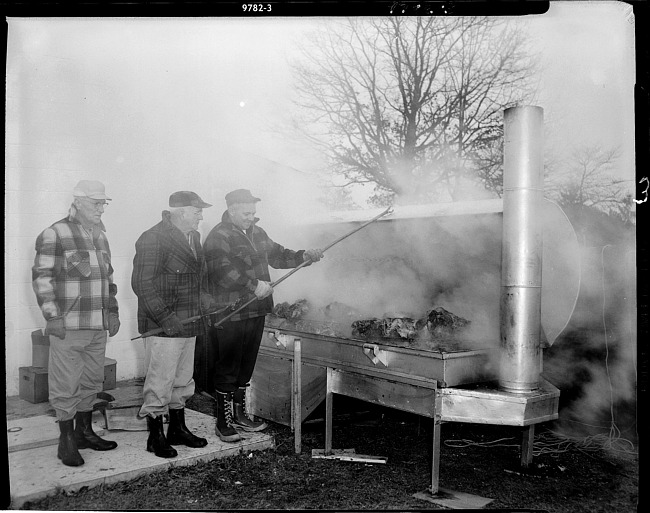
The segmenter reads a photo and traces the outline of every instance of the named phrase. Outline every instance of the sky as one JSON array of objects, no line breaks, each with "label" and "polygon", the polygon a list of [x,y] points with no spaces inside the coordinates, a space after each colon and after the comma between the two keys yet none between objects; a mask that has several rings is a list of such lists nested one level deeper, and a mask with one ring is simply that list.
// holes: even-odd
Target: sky
[{"label": "sky", "polygon": [[[275,134],[273,127],[286,121],[292,105],[290,60],[296,57],[301,38],[329,19],[303,17],[287,18],[78,19],[40,19],[16,20],[11,25],[17,43],[9,46],[9,54],[23,54],[32,65],[44,67],[59,63],[59,73],[81,73],[82,93],[90,92],[99,97],[106,121],[118,127],[136,130],[145,125],[173,125],[182,137],[207,137],[223,144],[256,154],[310,173],[323,166],[317,156],[304,142]],[[544,107],[548,150],[565,157],[574,147],[584,144],[620,147],[622,153],[616,172],[633,186],[633,140],[634,28],[631,7],[621,2],[557,1],[542,15],[518,17],[516,21],[525,25],[535,49],[541,54],[542,73],[539,78],[539,105]]]}]

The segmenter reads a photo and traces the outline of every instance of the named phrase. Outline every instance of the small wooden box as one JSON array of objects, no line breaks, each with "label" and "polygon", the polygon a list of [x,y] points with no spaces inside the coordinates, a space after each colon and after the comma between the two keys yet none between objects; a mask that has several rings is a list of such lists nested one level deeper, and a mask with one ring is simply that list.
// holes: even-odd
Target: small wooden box
[{"label": "small wooden box", "polygon": [[39,403],[48,401],[48,372],[46,368],[31,366],[29,367],[19,367],[19,394],[20,398],[32,403]]},{"label": "small wooden box", "polygon": [[[19,367],[19,394],[20,398],[32,403],[38,403],[48,401],[49,388],[48,381],[48,369],[41,367],[32,366],[28,367]],[[105,356],[103,390],[111,390],[116,388],[116,360],[106,357]]]},{"label": "small wooden box", "polygon": [[106,357],[105,356],[104,371],[104,375],[103,390],[111,390],[116,388],[116,360]]},{"label": "small wooden box", "polygon": [[48,368],[50,343],[49,336],[43,334],[43,331],[39,329],[32,332],[31,336],[32,340],[32,367],[40,367],[46,369]]}]

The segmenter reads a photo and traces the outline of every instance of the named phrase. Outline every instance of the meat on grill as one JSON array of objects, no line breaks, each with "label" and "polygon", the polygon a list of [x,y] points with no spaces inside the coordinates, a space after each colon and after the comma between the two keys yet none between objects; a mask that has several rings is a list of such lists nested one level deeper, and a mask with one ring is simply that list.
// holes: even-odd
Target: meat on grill
[{"label": "meat on grill", "polygon": [[[367,339],[398,339],[410,341],[418,339],[422,341],[446,338],[454,338],[465,328],[469,325],[470,321],[454,314],[441,307],[437,307],[428,311],[425,318],[416,319],[408,316],[401,317],[387,316],[382,318],[358,319],[362,314],[357,310],[342,303],[334,302],[321,309],[317,312],[313,312],[310,303],[305,299],[300,299],[293,303],[284,302],[276,305],[273,310],[273,315],[283,320],[280,327],[287,327],[304,332],[337,337],[344,336],[349,336]],[[307,313],[312,313],[311,318],[306,318]]]},{"label": "meat on grill", "polygon": [[388,317],[380,319],[360,320],[352,322],[352,335],[367,338],[399,338],[411,340],[416,338],[421,327],[421,322],[408,317],[398,318],[392,318]]},{"label": "meat on grill", "polygon": [[310,310],[310,305],[306,299],[301,299],[291,304],[285,301],[274,306],[273,310],[273,314],[278,317],[295,320],[300,318]]},{"label": "meat on grill", "polygon": [[470,324],[470,321],[454,314],[441,307],[437,307],[429,311],[425,320],[427,329],[433,337],[446,336],[452,336]]}]

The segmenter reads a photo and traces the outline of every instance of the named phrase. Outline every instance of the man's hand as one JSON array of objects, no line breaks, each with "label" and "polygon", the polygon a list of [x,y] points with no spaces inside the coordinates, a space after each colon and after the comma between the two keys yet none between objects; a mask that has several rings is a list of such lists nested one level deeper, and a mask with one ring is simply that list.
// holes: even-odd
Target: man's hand
[{"label": "man's hand", "polygon": [[255,296],[259,299],[263,299],[269,296],[273,293],[273,289],[269,283],[264,281],[259,280],[254,292]]},{"label": "man's hand", "polygon": [[170,336],[175,336],[183,337],[185,333],[185,329],[183,325],[180,320],[175,313],[173,313],[161,321],[161,326],[166,334]]},{"label": "man's hand", "polygon": [[322,250],[317,248],[318,249],[311,249],[305,250],[304,254],[303,255],[303,260],[306,261],[310,260],[313,262],[318,262],[324,255]]},{"label": "man's hand", "polygon": [[118,332],[121,324],[120,323],[118,314],[110,313],[108,319],[108,331],[109,337],[115,336]]},{"label": "man's hand", "polygon": [[202,312],[209,313],[217,310],[219,306],[217,302],[213,297],[213,296],[207,293],[201,293],[200,298],[200,304]]},{"label": "man's hand", "polygon": [[57,337],[61,339],[61,340],[65,339],[66,334],[66,330],[64,321],[63,317],[56,317],[48,320],[45,331],[45,335],[52,335]]}]

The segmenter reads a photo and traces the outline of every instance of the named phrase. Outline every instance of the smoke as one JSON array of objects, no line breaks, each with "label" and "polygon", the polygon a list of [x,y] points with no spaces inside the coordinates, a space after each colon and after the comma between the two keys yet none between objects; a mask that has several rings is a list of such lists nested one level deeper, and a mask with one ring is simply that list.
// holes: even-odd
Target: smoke
[{"label": "smoke", "polygon": [[547,350],[544,371],[545,376],[562,391],[560,398],[560,423],[563,430],[579,434],[594,434],[609,430],[611,436],[634,440],[636,436],[636,322],[634,242],[628,240],[616,245],[583,248],[581,259],[583,264],[580,294],[574,315],[569,325],[551,349]]},{"label": "smoke", "polygon": [[[469,339],[483,346],[493,346],[498,344],[500,277],[500,215],[382,220],[372,224],[339,243],[327,252],[323,260],[303,270],[301,277],[279,285],[274,296],[277,302],[307,299],[317,311],[334,302],[346,304],[365,318],[400,317],[425,318],[428,311],[436,307],[441,307],[472,322]],[[300,240],[298,247],[322,247],[359,225],[345,224],[322,224],[307,227],[299,226],[293,230],[293,240]]]}]

